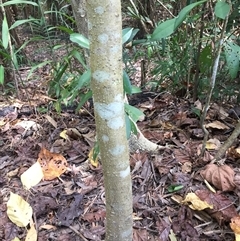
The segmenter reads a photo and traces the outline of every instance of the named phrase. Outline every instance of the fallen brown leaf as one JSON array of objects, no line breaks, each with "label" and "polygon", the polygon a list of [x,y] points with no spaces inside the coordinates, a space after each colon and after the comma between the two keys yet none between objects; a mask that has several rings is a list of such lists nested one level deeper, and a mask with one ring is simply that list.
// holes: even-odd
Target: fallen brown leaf
[{"label": "fallen brown leaf", "polygon": [[224,221],[229,222],[232,218],[238,215],[237,211],[234,205],[231,200],[219,192],[217,193],[212,193],[211,191],[207,190],[197,190],[195,193],[201,200],[206,202],[210,205],[213,205],[213,209],[206,209],[209,215],[210,215],[217,220],[219,224],[226,222]]},{"label": "fallen brown leaf", "polygon": [[234,190],[236,186],[234,182],[234,177],[235,173],[231,167],[227,165],[218,166],[215,164],[210,164],[206,166],[205,170],[202,170],[201,173],[202,177],[219,189],[223,191],[230,191]]},{"label": "fallen brown leaf", "polygon": [[230,228],[231,226],[231,228],[234,232],[236,239],[236,241],[239,241],[240,239],[240,217],[239,215],[234,217],[231,219]]}]

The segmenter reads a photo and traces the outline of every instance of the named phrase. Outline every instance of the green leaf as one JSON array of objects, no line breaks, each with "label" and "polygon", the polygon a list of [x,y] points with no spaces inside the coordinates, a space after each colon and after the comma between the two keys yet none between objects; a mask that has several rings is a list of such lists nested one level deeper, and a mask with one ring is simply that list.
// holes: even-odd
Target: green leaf
[{"label": "green leaf", "polygon": [[201,0],[203,1],[199,1],[195,3],[193,3],[189,5],[188,5],[181,10],[175,21],[174,27],[174,31],[178,28],[181,23],[182,25],[182,23],[185,19],[190,11],[195,7],[207,1],[205,0]]},{"label": "green leaf", "polygon": [[90,99],[92,96],[92,92],[90,89],[87,93],[82,96],[81,100],[76,109],[76,112],[78,112],[86,101]]},{"label": "green leaf", "polygon": [[142,111],[135,107],[125,103],[124,106],[125,107],[125,111],[131,118],[134,122],[137,122],[140,118],[144,117],[144,113]]},{"label": "green leaf", "polygon": [[239,70],[239,65],[240,51],[240,47],[234,43],[228,42],[229,43],[225,44],[225,48],[224,50],[228,67],[230,75],[232,79],[236,78]]},{"label": "green leaf", "polygon": [[5,15],[2,23],[2,44],[5,50],[6,48],[7,50],[8,44],[9,34],[9,30],[7,20]]},{"label": "green leaf", "polygon": [[0,5],[1,6],[5,7],[4,6],[14,5],[17,4],[15,5],[20,4],[29,4],[34,6],[38,6],[38,4],[32,1],[17,0],[11,0],[13,1],[8,1]]},{"label": "green leaf", "polygon": [[188,13],[195,7],[205,2],[206,2],[206,0],[202,0],[202,1],[197,2],[189,5],[185,7],[180,11],[179,15],[175,18],[167,20],[156,27],[152,35],[150,40],[153,41],[159,40],[163,38],[165,38],[171,35],[179,26],[185,19]]},{"label": "green leaf", "polygon": [[57,113],[60,113],[61,111],[62,110],[60,101],[56,101],[54,104],[54,108],[56,109]]},{"label": "green leaf", "polygon": [[4,66],[2,65],[0,65],[0,84],[3,85],[4,83]]},{"label": "green leaf", "polygon": [[128,75],[124,69],[123,71],[123,81],[124,91],[128,94],[132,94],[132,86]]},{"label": "green leaf", "polygon": [[13,52],[12,59],[14,66],[16,69],[17,71],[19,68],[18,63],[17,56],[15,52]]},{"label": "green leaf", "polygon": [[133,85],[132,88],[132,94],[141,93],[142,91],[140,87],[136,86]]},{"label": "green leaf", "polygon": [[193,106],[191,108],[191,112],[195,114],[199,117],[201,117],[201,110]]},{"label": "green leaf", "polygon": [[[57,29],[58,29],[69,34],[73,34],[74,32],[70,29],[64,26],[57,26],[55,27],[51,27]],[[51,30],[51,28],[48,29]]]},{"label": "green leaf", "polygon": [[219,18],[224,19],[226,18],[230,11],[230,6],[227,2],[223,1],[218,1],[215,6],[214,11],[215,15]]},{"label": "green leaf", "polygon": [[100,150],[99,145],[97,140],[94,144],[93,155],[93,160],[96,160],[100,152]]},{"label": "green leaf", "polygon": [[55,77],[54,75],[54,81],[58,83],[59,83],[61,79],[69,65],[69,64],[67,61],[65,64],[61,64],[59,68],[58,70],[57,68],[57,73]]},{"label": "green leaf", "polygon": [[210,70],[210,67],[211,69],[213,59],[212,58],[212,46],[210,45],[208,45],[204,47],[200,54],[199,58],[199,62],[200,70],[202,73],[206,72],[206,70]]},{"label": "green leaf", "polygon": [[82,65],[85,69],[88,69],[88,66],[87,66],[81,53],[74,49],[71,53],[71,55],[77,59]]},{"label": "green leaf", "polygon": [[18,20],[15,22],[14,23],[9,29],[12,30],[10,29],[14,29],[14,28],[19,26],[28,22],[30,22],[39,21],[36,19],[27,19],[23,20]]},{"label": "green leaf", "polygon": [[128,115],[125,113],[125,115],[126,129],[127,139],[129,139],[131,134],[131,122]]},{"label": "green leaf", "polygon": [[84,36],[78,33],[72,33],[70,36],[70,40],[75,43],[76,43],[81,47],[88,49],[89,49],[89,40]]},{"label": "green leaf", "polygon": [[84,86],[89,86],[90,84],[91,76],[91,72],[92,71],[88,70],[84,72],[80,77],[78,81],[77,88],[76,86],[77,90],[79,90]]},{"label": "green leaf", "polygon": [[132,34],[133,30],[133,28],[126,28],[122,30],[122,44],[126,43],[130,38]]},{"label": "green leaf", "polygon": [[138,131],[136,127],[136,125],[130,118],[131,126],[131,130],[133,134],[137,135],[138,133]]},{"label": "green leaf", "polygon": [[156,27],[150,39],[152,41],[161,40],[159,39],[165,38],[171,35],[174,31],[174,27],[176,18],[172,18],[174,19],[167,20]]},{"label": "green leaf", "polygon": [[180,190],[185,186],[181,185],[172,185],[168,187],[168,192],[175,192]]}]

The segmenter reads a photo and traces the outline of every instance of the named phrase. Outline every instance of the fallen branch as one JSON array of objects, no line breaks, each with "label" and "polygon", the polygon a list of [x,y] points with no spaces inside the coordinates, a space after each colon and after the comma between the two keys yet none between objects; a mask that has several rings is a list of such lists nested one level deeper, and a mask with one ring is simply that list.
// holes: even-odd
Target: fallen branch
[{"label": "fallen branch", "polygon": [[228,149],[233,143],[236,139],[240,133],[240,121],[239,121],[235,128],[235,129],[231,135],[221,147],[216,154],[214,158],[214,159],[210,162],[213,163],[220,160],[224,154],[225,154]]}]

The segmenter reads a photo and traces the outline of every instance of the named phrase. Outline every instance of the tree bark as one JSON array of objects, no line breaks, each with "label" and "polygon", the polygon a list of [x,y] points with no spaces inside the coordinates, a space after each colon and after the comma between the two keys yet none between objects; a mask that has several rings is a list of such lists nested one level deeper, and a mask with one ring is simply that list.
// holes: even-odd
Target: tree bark
[{"label": "tree bark", "polygon": [[[87,21],[88,23],[86,4],[86,0],[78,0],[80,1],[75,0],[71,0],[71,4],[74,16],[76,20],[77,30],[78,28],[78,33],[82,34],[83,35],[87,38],[88,38],[88,28]],[[89,53],[87,49],[83,49],[84,55],[87,65],[89,65]]]},{"label": "tree bark", "polygon": [[106,203],[106,234],[105,241],[132,241],[132,191],[129,160],[129,153],[125,122],[124,103],[122,68],[122,31],[121,4],[120,0],[87,0],[87,7],[90,47],[90,66],[92,74],[91,88],[93,92],[94,108],[97,134],[103,168]]},{"label": "tree bark", "polygon": [[76,22],[77,28],[79,33],[83,35],[87,38],[88,38],[88,33],[87,18],[86,1],[87,0],[71,0],[71,3],[73,11],[74,16],[76,20]]}]

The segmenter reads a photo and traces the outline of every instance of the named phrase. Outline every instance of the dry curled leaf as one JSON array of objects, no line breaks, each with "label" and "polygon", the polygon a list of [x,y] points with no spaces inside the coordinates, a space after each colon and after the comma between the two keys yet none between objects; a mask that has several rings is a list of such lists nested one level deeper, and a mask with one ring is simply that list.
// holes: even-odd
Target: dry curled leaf
[{"label": "dry curled leaf", "polygon": [[212,121],[214,122],[205,125],[206,128],[211,128],[223,130],[225,130],[223,129],[227,130],[230,128],[228,126],[219,121]]},{"label": "dry curled leaf", "polygon": [[206,209],[206,212],[218,221],[219,225],[225,222],[229,222],[232,218],[238,215],[238,213],[234,204],[228,197],[224,195],[219,191],[216,193],[212,193],[211,191],[207,190],[197,190],[195,193],[201,200],[206,202],[210,205],[213,205],[213,209]]},{"label": "dry curled leaf", "polygon": [[201,171],[201,175],[204,176],[202,177],[219,189],[223,191],[231,191],[235,189],[234,177],[235,173],[231,167],[227,165],[218,166],[214,164],[210,164],[206,166],[205,170]]},{"label": "dry curled leaf", "polygon": [[185,198],[182,202],[184,204],[188,204],[191,209],[196,210],[203,210],[207,208],[213,209],[213,205],[211,205],[205,201],[200,199],[195,193],[188,193]]},{"label": "dry curled leaf", "polygon": [[239,241],[240,239],[240,217],[239,215],[234,217],[231,219],[231,221],[230,226],[233,231],[235,235],[235,237],[236,239],[234,240]]},{"label": "dry curled leaf", "polygon": [[233,158],[238,159],[240,158],[240,147],[236,148],[234,147],[230,147],[228,150],[227,154],[229,154],[227,155]]},{"label": "dry curled leaf", "polygon": [[39,162],[42,168],[45,180],[51,180],[57,177],[58,177],[67,170],[68,165],[66,160],[62,155],[57,153],[53,153],[44,148],[43,147],[39,154],[38,159],[37,161]]}]

